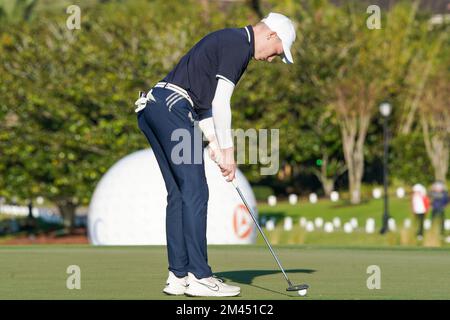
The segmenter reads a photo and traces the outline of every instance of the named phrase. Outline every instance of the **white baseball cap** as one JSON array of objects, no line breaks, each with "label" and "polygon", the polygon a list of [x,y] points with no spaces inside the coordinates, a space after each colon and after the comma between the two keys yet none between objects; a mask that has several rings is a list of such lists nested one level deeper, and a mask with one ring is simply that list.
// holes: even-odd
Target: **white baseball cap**
[{"label": "white baseball cap", "polygon": [[281,60],[285,63],[293,63],[292,55],[290,50],[292,45],[296,38],[296,34],[294,26],[291,20],[287,17],[281,14],[271,12],[268,16],[261,20],[263,22],[273,31],[277,33],[282,42],[284,52],[284,56]]},{"label": "white baseball cap", "polygon": [[421,195],[426,195],[426,189],[423,185],[419,184],[415,184],[412,189],[414,191],[412,192],[417,192],[423,194]]}]

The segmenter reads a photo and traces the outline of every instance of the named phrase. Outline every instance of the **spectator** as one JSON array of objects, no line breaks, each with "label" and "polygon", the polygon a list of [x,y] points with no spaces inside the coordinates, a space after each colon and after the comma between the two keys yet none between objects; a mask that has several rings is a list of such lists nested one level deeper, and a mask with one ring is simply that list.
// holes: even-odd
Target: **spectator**
[{"label": "spectator", "polygon": [[434,222],[436,219],[441,221],[441,234],[444,234],[445,210],[445,208],[449,201],[449,197],[446,188],[445,184],[441,181],[436,181],[432,186],[430,195],[432,203],[432,221]]},{"label": "spectator", "polygon": [[430,201],[426,194],[426,189],[423,185],[419,184],[415,184],[413,187],[412,204],[412,208],[413,212],[416,216],[418,227],[417,236],[418,240],[423,240],[423,231],[424,219],[427,212],[430,206]]}]

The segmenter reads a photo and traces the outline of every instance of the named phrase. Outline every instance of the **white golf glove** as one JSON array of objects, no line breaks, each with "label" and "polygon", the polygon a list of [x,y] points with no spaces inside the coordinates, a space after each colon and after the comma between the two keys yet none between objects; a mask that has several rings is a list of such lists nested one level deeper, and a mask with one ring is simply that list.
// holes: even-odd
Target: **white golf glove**
[{"label": "white golf glove", "polygon": [[136,106],[135,112],[137,113],[146,107],[148,101],[156,101],[156,100],[152,94],[152,90],[150,90],[145,97],[141,97],[136,100],[135,104],[137,107]]}]

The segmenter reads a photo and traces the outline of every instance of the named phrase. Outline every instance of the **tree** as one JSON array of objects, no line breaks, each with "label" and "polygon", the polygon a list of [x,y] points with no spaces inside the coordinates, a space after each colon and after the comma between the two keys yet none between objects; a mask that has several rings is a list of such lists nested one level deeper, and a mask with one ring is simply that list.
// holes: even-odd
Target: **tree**
[{"label": "tree", "polygon": [[302,133],[302,138],[312,143],[307,145],[311,149],[309,152],[311,159],[305,163],[304,172],[310,172],[320,181],[325,195],[328,197],[334,189],[335,182],[347,169],[342,156],[342,145],[336,119],[329,106],[319,106],[307,113],[305,121],[308,125]]},{"label": "tree", "polygon": [[[387,14],[381,30],[369,30],[363,27],[364,22],[359,20],[354,14],[354,8],[350,6],[348,16],[349,16],[347,28],[352,35],[352,39],[343,38],[340,47],[346,50],[346,55],[339,67],[335,77],[328,88],[334,95],[330,98],[336,112],[341,130],[343,150],[348,170],[349,190],[352,203],[359,203],[361,195],[360,189],[364,171],[365,152],[364,148],[367,135],[372,118],[377,111],[377,105],[384,100],[390,100],[402,90],[403,83],[402,79],[409,67],[412,58],[411,47],[408,46],[410,33],[403,31],[416,7],[402,4],[397,6]],[[342,56],[337,53],[337,60]]]},{"label": "tree", "polygon": [[436,180],[446,181],[449,166],[450,148],[450,111],[448,95],[450,89],[449,68],[441,68],[429,81],[421,100],[420,115],[420,119],[423,131],[423,136],[426,150],[434,170],[434,176]]},{"label": "tree", "polygon": [[25,20],[29,20],[32,12],[37,2],[36,0],[0,0],[0,22],[19,22]]},{"label": "tree", "polygon": [[421,128],[415,128],[412,132],[407,135],[401,134],[395,135],[391,141],[389,157],[389,169],[392,178],[391,181],[395,184],[407,185],[411,186],[417,183],[420,183],[426,185],[432,182],[433,172],[425,147]]},{"label": "tree", "polygon": [[[10,120],[1,124],[0,143],[2,156],[0,169],[2,186],[10,194],[18,194],[23,199],[41,195],[53,202],[58,207],[66,225],[69,229],[73,226],[75,209],[81,204],[87,205],[96,184],[102,175],[114,162],[133,151],[149,145],[137,127],[133,103],[139,90],[146,89],[158,81],[174,64],[198,35],[196,31],[201,22],[177,19],[188,11],[191,16],[201,16],[197,5],[186,8],[171,3],[136,1],[130,4],[112,3],[85,10],[82,17],[82,32],[68,30],[65,25],[64,16],[53,14],[26,25],[8,25],[2,32],[0,72],[2,76],[2,85],[0,91],[0,118]],[[169,20],[174,19],[170,33],[164,31]],[[157,11],[161,14],[158,19],[147,13]]]},{"label": "tree", "polygon": [[[401,116],[399,120],[399,125],[397,129],[398,134],[408,135],[412,131],[417,118],[417,114],[422,96],[428,81],[432,73],[440,52],[446,48],[448,29],[448,25],[442,25],[432,26],[428,17],[422,17],[417,13],[418,2],[412,7],[410,18],[405,25],[407,26],[398,32],[406,34],[407,38],[405,39],[402,54],[404,56],[410,60],[409,66],[405,71],[403,78],[404,88],[400,95],[402,99],[401,108]],[[397,44],[402,42],[396,41]]]}]

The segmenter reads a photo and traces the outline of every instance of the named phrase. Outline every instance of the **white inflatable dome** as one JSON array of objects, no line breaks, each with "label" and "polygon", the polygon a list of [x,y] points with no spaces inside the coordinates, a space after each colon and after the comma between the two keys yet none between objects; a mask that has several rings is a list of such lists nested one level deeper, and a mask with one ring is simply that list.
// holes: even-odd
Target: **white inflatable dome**
[{"label": "white inflatable dome", "polygon": [[[166,244],[165,225],[166,191],[163,178],[152,150],[148,149],[132,153],[120,160],[110,168],[102,178],[96,187],[89,207],[88,222],[89,238],[91,243],[95,245],[159,245]],[[217,166],[205,152],[205,168],[209,189],[209,200],[207,222],[207,236],[208,244],[245,244],[254,243],[256,236],[256,229],[251,217],[231,183],[226,182]],[[242,173],[237,171],[237,182],[250,205],[256,214],[256,202],[250,186]]]}]

